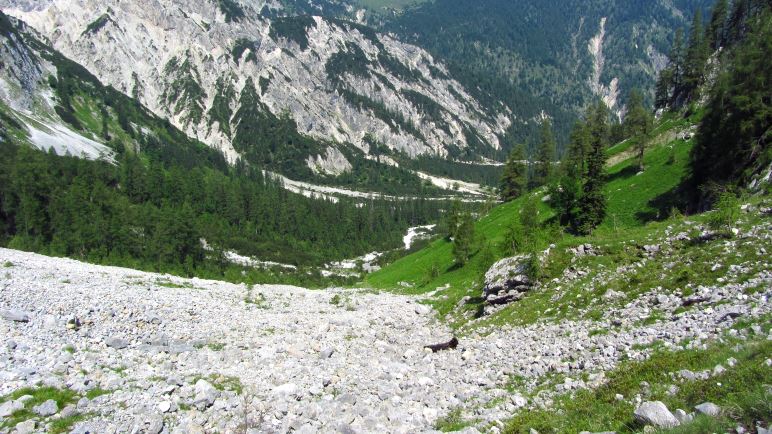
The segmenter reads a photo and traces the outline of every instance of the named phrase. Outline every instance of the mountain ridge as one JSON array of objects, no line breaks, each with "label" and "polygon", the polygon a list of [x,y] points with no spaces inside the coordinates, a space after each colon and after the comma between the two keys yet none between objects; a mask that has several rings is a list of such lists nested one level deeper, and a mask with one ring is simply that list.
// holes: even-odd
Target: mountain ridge
[{"label": "mountain ridge", "polygon": [[[27,21],[50,39],[54,47],[85,66],[101,80],[138,99],[155,113],[166,117],[189,134],[222,151],[231,162],[246,154],[255,153],[248,161],[280,165],[275,159],[305,161],[305,167],[292,169],[312,177],[314,171],[335,175],[349,168],[339,151],[351,143],[354,153],[368,155],[375,144],[412,157],[425,153],[445,155],[475,146],[494,152],[511,121],[505,111],[491,118],[425,51],[352,23],[318,17],[297,17],[269,20],[260,16],[252,7],[243,6],[244,16],[231,23],[222,12],[205,7],[204,1],[133,3],[80,1],[54,1],[39,11],[5,7],[6,11]],[[238,133],[239,114],[265,118],[264,123],[274,125],[289,121],[287,127],[310,139],[291,139],[299,149],[277,158],[272,144],[254,144]],[[252,98],[250,112],[240,110],[244,98]],[[255,92],[245,95],[250,79]]]}]

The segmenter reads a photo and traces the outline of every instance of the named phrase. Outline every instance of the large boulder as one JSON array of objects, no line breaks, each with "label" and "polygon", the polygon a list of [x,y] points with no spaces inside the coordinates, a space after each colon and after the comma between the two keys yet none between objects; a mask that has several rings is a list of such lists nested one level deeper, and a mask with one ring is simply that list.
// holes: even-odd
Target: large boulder
[{"label": "large boulder", "polygon": [[214,404],[215,400],[219,397],[219,391],[209,382],[203,379],[199,379],[195,385],[195,399],[194,404],[196,408],[202,411]]},{"label": "large boulder", "polygon": [[518,255],[511,257],[505,258],[498,261],[492,265],[485,275],[484,297],[489,301],[494,301],[501,298],[502,293],[506,293],[503,297],[511,297],[511,299],[517,299],[521,294],[530,290],[533,286],[533,282],[527,274],[528,269],[529,255]]},{"label": "large boulder", "polygon": [[634,411],[634,418],[641,423],[647,425],[652,425],[659,428],[672,428],[678,426],[680,422],[661,401],[650,401],[644,402]]},{"label": "large boulder", "polygon": [[33,407],[33,412],[38,415],[44,417],[53,415],[57,413],[59,409],[56,400],[50,399],[37,406]]}]

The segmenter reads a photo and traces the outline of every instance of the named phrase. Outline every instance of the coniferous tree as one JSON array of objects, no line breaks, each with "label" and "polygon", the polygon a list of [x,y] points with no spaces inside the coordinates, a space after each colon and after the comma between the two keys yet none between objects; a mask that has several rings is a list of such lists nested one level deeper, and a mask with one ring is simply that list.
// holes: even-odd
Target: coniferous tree
[{"label": "coniferous tree", "polygon": [[603,101],[599,101],[592,109],[589,119],[590,137],[590,149],[587,159],[587,171],[583,181],[582,193],[579,202],[578,214],[574,223],[574,230],[580,234],[589,234],[596,227],[602,223],[606,213],[606,198],[603,190],[605,183],[605,167],[606,157],[605,150],[607,145],[608,125],[608,109]]},{"label": "coniferous tree", "polygon": [[515,199],[525,192],[527,180],[527,165],[524,154],[522,145],[516,145],[510,154],[504,167],[500,184],[499,192],[501,199],[506,202]]},{"label": "coniferous tree", "polygon": [[643,96],[638,89],[633,89],[630,93],[628,101],[627,113],[624,120],[625,134],[635,141],[638,167],[640,171],[644,170],[643,161],[646,140],[651,131],[653,124],[653,120],[651,115],[644,105]]},{"label": "coniferous tree", "polygon": [[772,158],[772,70],[769,66],[769,60],[772,56],[772,12],[768,9],[749,19],[746,40],[735,47],[728,61],[728,69],[719,75],[713,88],[704,119],[700,125],[691,157],[691,176],[695,187],[711,183],[722,184],[747,181],[749,175],[768,165]]},{"label": "coniferous tree", "polygon": [[672,85],[677,92],[683,84],[683,79],[685,67],[685,48],[683,30],[679,27],[675,33],[673,45],[669,55],[669,64],[671,64],[673,80]]},{"label": "coniferous tree", "polygon": [[718,0],[713,8],[710,22],[706,30],[706,36],[710,49],[714,51],[724,45],[726,24],[728,16],[728,0]]},{"label": "coniferous tree", "polygon": [[548,183],[552,173],[552,165],[555,159],[555,151],[556,145],[551,123],[547,118],[542,123],[540,135],[540,141],[538,147],[535,165],[530,185],[531,188],[539,187]]},{"label": "coniferous tree", "polygon": [[557,183],[550,187],[550,204],[556,212],[561,225],[565,226],[575,221],[579,211],[578,205],[582,190],[582,178],[586,169],[586,158],[589,147],[589,127],[583,122],[577,120],[572,130],[566,154],[561,164],[560,177]]},{"label": "coniferous tree", "polygon": [[673,44],[668,56],[668,66],[661,71],[656,84],[655,95],[655,106],[658,108],[665,108],[673,103],[681,89],[684,70],[684,54],[683,29],[677,28],[675,34]]},{"label": "coniferous tree", "polygon": [[574,125],[570,134],[570,138],[565,158],[562,166],[564,174],[578,178],[582,176],[586,168],[586,157],[589,150],[589,129],[586,123],[578,120]]},{"label": "coniferous tree", "polygon": [[461,216],[462,214],[460,201],[456,199],[451,204],[451,206],[443,220],[445,224],[446,239],[451,240],[455,237],[461,222]]},{"label": "coniferous tree", "polygon": [[670,102],[673,90],[674,76],[673,68],[669,66],[660,71],[656,84],[655,91],[655,108],[666,108]]},{"label": "coniferous tree", "polygon": [[468,261],[472,254],[475,236],[474,227],[474,222],[471,215],[468,213],[463,213],[460,218],[460,222],[454,238],[452,251],[455,263],[460,266],[465,265]]},{"label": "coniferous tree", "polygon": [[705,34],[705,30],[703,26],[701,9],[697,9],[694,16],[690,32],[689,43],[686,53],[683,82],[686,95],[689,99],[694,99],[699,96],[697,93],[703,81],[705,66],[707,60],[709,56],[709,45]]}]

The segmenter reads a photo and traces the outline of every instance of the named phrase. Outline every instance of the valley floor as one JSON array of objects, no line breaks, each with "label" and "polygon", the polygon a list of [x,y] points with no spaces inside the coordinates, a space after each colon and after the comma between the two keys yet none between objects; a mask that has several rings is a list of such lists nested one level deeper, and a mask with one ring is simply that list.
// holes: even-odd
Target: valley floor
[{"label": "valley floor", "polygon": [[[563,321],[518,327],[504,326],[492,333],[462,336],[457,350],[429,353],[422,346],[447,340],[450,332],[418,298],[361,290],[330,289],[318,292],[290,286],[248,286],[154,274],[0,249],[0,337],[0,417],[0,433],[26,429],[54,432],[161,432],[424,432],[447,427],[449,413],[458,429],[498,431],[518,409],[548,407],[559,395],[604,384],[606,371],[612,370],[624,359],[643,360],[655,344],[666,347],[686,344],[693,349],[722,336],[738,321],[767,318],[772,308],[767,301],[772,285],[772,275],[764,272],[756,281],[768,289],[745,295],[745,286],[733,284],[711,290],[720,300],[653,323],[639,323],[654,302],[664,311],[681,305],[675,297],[646,294],[619,312],[619,321]],[[53,412],[35,406],[52,397],[58,403]],[[632,412],[637,403],[632,397],[624,397]]]}]

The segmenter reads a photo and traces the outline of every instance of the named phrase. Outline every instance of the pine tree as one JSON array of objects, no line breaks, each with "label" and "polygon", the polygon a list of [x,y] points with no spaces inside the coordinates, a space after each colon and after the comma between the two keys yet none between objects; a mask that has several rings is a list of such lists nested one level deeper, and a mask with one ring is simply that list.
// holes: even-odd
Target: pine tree
[{"label": "pine tree", "polygon": [[550,188],[550,204],[556,212],[561,225],[565,226],[576,220],[578,213],[578,202],[581,195],[581,180],[586,169],[586,158],[589,147],[589,128],[584,122],[576,121],[571,133],[567,151],[561,164],[560,177],[557,183]]},{"label": "pine tree", "polygon": [[582,193],[579,203],[579,210],[574,225],[574,230],[580,234],[588,234],[603,221],[606,211],[606,198],[603,190],[605,183],[605,172],[604,168],[606,160],[605,149],[607,145],[608,125],[608,109],[603,101],[599,101],[592,110],[589,122],[591,140],[590,145],[590,151],[587,158],[587,171],[584,179]]},{"label": "pine tree", "polygon": [[551,123],[547,118],[542,123],[541,127],[540,140],[538,147],[535,167],[531,182],[531,188],[539,187],[548,183],[552,173],[552,165],[555,159],[555,151],[556,145]]},{"label": "pine tree", "polygon": [[524,192],[526,187],[527,169],[522,145],[516,145],[510,154],[504,167],[500,184],[499,192],[501,199],[506,202],[514,199],[520,196]]},{"label": "pine tree", "polygon": [[474,229],[474,222],[471,215],[468,213],[463,213],[460,219],[460,223],[453,240],[453,247],[452,251],[455,263],[460,266],[465,265],[468,261],[472,254],[475,234]]},{"label": "pine tree", "polygon": [[645,144],[653,124],[653,120],[648,110],[644,107],[643,96],[638,89],[633,89],[630,93],[628,100],[627,113],[624,120],[625,133],[629,137],[635,140],[635,145],[639,170],[644,170],[643,161]]}]

